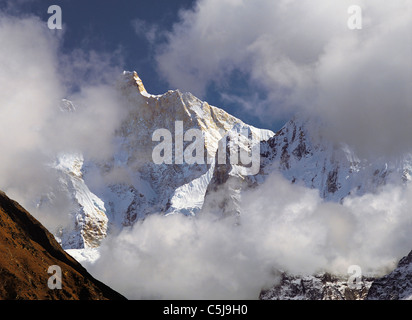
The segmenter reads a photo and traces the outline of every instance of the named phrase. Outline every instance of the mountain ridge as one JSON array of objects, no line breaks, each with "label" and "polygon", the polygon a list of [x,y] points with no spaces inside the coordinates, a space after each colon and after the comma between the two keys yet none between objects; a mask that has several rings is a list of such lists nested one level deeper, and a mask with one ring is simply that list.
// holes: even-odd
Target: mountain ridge
[{"label": "mountain ridge", "polygon": [[[84,267],[62,249],[53,236],[42,224],[16,202],[7,197],[5,193],[0,192],[0,276],[1,281],[0,294],[0,299],[22,299],[26,300],[41,299],[73,299],[77,300],[90,299],[125,299],[123,296],[91,276]],[[47,280],[52,276],[48,272],[50,266],[58,266],[62,269],[61,289],[49,289]]]},{"label": "mountain ridge", "polygon": [[[183,93],[178,90],[171,90],[161,95],[148,94],[136,72],[125,71],[116,85],[122,96],[121,103],[126,105],[130,114],[118,129],[115,137],[116,149],[111,159],[103,163],[94,163],[78,155],[77,160],[63,170],[65,175],[71,179],[75,178],[85,188],[69,191],[81,210],[76,213],[77,221],[89,221],[90,223],[78,224],[68,231],[76,241],[70,242],[67,237],[59,240],[65,249],[80,250],[99,247],[99,243],[112,231],[131,226],[151,214],[181,214],[193,216],[205,211],[215,212],[219,215],[242,215],[242,193],[250,188],[259,187],[272,173],[280,173],[292,184],[300,184],[308,188],[317,190],[322,201],[341,202],[348,196],[357,196],[376,192],[388,183],[406,184],[411,180],[412,168],[412,155],[408,154],[402,160],[389,162],[385,159],[360,159],[347,144],[330,142],[322,136],[319,123],[315,120],[296,116],[275,133],[248,125],[219,108],[212,106],[189,93]],[[200,131],[205,141],[205,162],[201,164],[153,164],[152,152],[157,143],[151,137],[155,129],[165,129],[175,136],[177,121],[182,121],[184,130],[195,129]],[[217,154],[220,144],[226,145],[226,161],[230,152],[230,141],[237,141],[240,149],[250,151],[249,141],[236,140],[242,129],[246,129],[259,141],[260,169],[256,175],[242,174],[241,165],[229,162],[219,163]],[[121,171],[128,178],[117,182],[110,181],[103,186],[86,188],[92,175],[99,174],[102,180]],[[76,195],[80,193],[94,200],[87,210]],[[94,213],[95,209],[102,213],[102,226]],[[78,253],[79,260],[88,256]],[[222,194],[219,200],[215,198],[216,193]],[[176,137],[171,148],[176,149]],[[184,141],[183,148],[190,144]],[[55,168],[62,171],[62,166]],[[76,108],[71,104],[71,110]]]}]

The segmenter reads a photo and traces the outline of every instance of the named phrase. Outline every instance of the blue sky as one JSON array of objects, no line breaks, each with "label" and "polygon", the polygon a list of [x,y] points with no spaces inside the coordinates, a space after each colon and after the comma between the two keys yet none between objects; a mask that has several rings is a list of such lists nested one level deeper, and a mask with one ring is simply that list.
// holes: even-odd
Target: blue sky
[{"label": "blue sky", "polygon": [[157,76],[151,54],[151,50],[148,42],[137,35],[132,25],[133,19],[143,19],[149,22],[156,22],[166,29],[170,28],[177,21],[179,8],[189,8],[193,4],[193,0],[164,1],[160,0],[146,1],[119,0],[115,1],[107,0],[89,0],[85,1],[59,0],[51,1],[36,0],[24,2],[12,9],[19,14],[24,13],[36,15],[45,21],[51,16],[46,12],[50,5],[56,4],[60,6],[63,14],[64,50],[72,50],[78,48],[85,50],[93,50],[111,52],[121,48],[125,68],[136,70],[142,77],[148,90],[154,93],[161,93],[167,89],[167,83]]},{"label": "blue sky", "polygon": [[[326,129],[323,133],[339,143],[344,142],[355,147],[360,152],[368,148],[373,153],[392,154],[410,147],[411,89],[411,63],[412,45],[411,36],[412,6],[410,0],[342,0],[338,1],[306,0],[275,1],[271,0],[154,0],[150,1],[136,0],[87,0],[83,1],[65,0],[0,0],[0,8],[7,13],[16,15],[31,14],[39,17],[47,25],[49,5],[56,4],[61,6],[63,14],[63,31],[55,30],[55,36],[63,39],[60,53],[70,53],[80,49],[84,52],[98,52],[118,68],[137,71],[149,93],[160,94],[172,88],[190,92],[204,101],[224,109],[249,124],[276,131],[296,113],[320,118]],[[347,27],[351,17],[348,8],[354,5],[361,9],[362,28],[354,30]],[[100,66],[111,66],[105,62]]]},{"label": "blue sky", "polygon": [[[81,152],[85,159],[95,159],[100,163],[113,155],[113,134],[123,120],[116,93],[106,82],[105,75],[115,78],[117,69],[136,70],[150,93],[157,94],[176,88],[190,92],[256,126],[277,130],[292,113],[301,112],[321,119],[325,127],[317,128],[323,136],[338,144],[344,142],[361,158],[365,155],[393,157],[412,151],[412,81],[411,0],[207,0],[187,1],[11,0],[0,0],[0,123],[0,149],[5,156],[0,157],[0,185],[2,190],[32,212],[40,196],[61,189],[60,175],[55,176],[44,164],[53,162],[59,153]],[[305,217],[328,211],[313,192],[291,192],[291,185],[274,177],[263,190],[258,190],[246,200],[250,212],[261,211],[265,216],[251,214],[249,226],[273,227],[267,223],[267,212],[260,207],[272,208],[275,215],[284,216],[273,203],[283,203],[289,213],[289,200],[295,203],[302,200]],[[255,248],[251,239],[263,244],[261,228],[254,229],[249,238],[236,231],[232,242],[228,231],[206,225],[206,238],[214,241],[188,250],[186,260],[172,256],[177,262],[177,277],[166,276],[177,283],[193,271],[193,261],[199,262],[199,270],[210,261],[210,244],[226,242],[229,247],[222,247],[225,252],[239,252],[229,246],[240,244],[237,234],[247,241],[247,247]],[[411,195],[395,189],[386,194],[349,201],[347,210],[360,213],[369,224],[371,213],[391,211],[395,198],[401,213],[409,223],[408,204],[403,198]],[[139,236],[162,240],[155,220],[147,228],[155,233],[138,231],[135,237],[126,236],[133,242],[119,249],[106,258],[112,260],[136,250],[134,245],[141,243]],[[363,8],[363,26],[360,31],[347,28],[348,6],[356,4]],[[49,30],[47,8],[53,4],[59,4],[63,11],[63,30]],[[55,210],[41,213],[46,227],[61,225],[68,219],[67,210]],[[135,292],[128,273],[107,263],[111,269],[109,275]],[[78,111],[68,114],[55,107],[66,95],[75,102]],[[302,250],[316,266],[319,261],[319,243],[315,242],[311,253],[303,236]],[[232,270],[233,262],[226,260],[209,270]],[[189,233],[195,229],[177,221],[173,229]],[[400,232],[399,237],[383,237],[378,231],[379,241],[391,238],[394,248],[405,233]],[[214,286],[207,272],[198,272],[201,285],[206,282]],[[167,281],[161,282],[158,292],[176,288]],[[381,229],[381,224],[376,227],[360,223],[358,231]],[[72,81],[83,89],[74,93],[66,88],[66,84],[73,85]],[[296,264],[296,252],[285,246],[293,254],[285,264]],[[176,253],[161,242],[154,246],[166,252]],[[57,198],[56,205],[64,207],[68,197],[61,193],[63,199]],[[366,247],[355,248],[359,255],[370,250],[367,243],[377,244],[365,241]],[[312,229],[316,239],[322,238],[323,226],[319,225],[322,230]],[[199,292],[198,287],[189,281],[187,290]],[[251,268],[240,264],[239,279],[244,280],[244,267]],[[134,259],[130,260],[126,270],[135,270]],[[139,274],[144,284],[152,275]],[[372,263],[381,257],[372,250]],[[288,226],[276,224],[281,234]],[[267,252],[259,251],[263,259],[267,261]],[[303,230],[307,229],[307,219],[302,219]],[[262,261],[260,256],[246,261]],[[38,18],[22,18],[26,15],[34,15]],[[227,283],[233,288],[232,276]],[[89,82],[99,76],[97,83]],[[279,248],[267,247],[270,252]],[[158,270],[148,265],[147,270]],[[396,230],[397,224],[387,230]]]},{"label": "blue sky", "polygon": [[[179,15],[180,11],[193,9],[196,0],[175,0],[171,1],[159,0],[144,1],[140,0],[119,0],[115,1],[103,0],[89,0],[85,1],[61,0],[50,1],[38,0],[21,0],[10,6],[10,1],[0,1],[0,8],[5,9],[9,2],[7,12],[19,15],[26,14],[33,14],[46,22],[50,15],[46,12],[50,5],[57,4],[62,8],[63,18],[63,30],[57,32],[63,32],[63,51],[69,52],[78,48],[87,51],[92,50],[106,53],[114,57],[113,61],[122,65],[116,66],[126,70],[137,71],[143,81],[148,92],[155,94],[161,94],[170,89],[179,89],[183,91],[191,91],[190,88],[179,87],[168,82],[159,72],[157,63],[155,59],[156,54],[167,40],[165,34],[172,29],[173,25],[181,20]],[[242,73],[235,70],[225,78],[224,84],[210,83],[203,94],[193,93],[200,98],[215,106],[222,108],[246,122],[255,126],[278,130],[285,122],[288,117],[282,117],[269,121],[263,121],[252,112],[245,111],[235,100],[221,98],[227,94],[231,96],[265,95],[264,91],[249,86]],[[151,26],[156,26],[156,41],[149,41],[146,36]],[[139,31],[139,25],[135,21],[140,21],[141,31]]]}]

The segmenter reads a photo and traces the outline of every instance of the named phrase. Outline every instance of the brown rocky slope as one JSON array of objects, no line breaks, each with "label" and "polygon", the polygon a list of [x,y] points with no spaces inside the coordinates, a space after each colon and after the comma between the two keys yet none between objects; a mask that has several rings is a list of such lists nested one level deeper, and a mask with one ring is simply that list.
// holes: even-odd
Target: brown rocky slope
[{"label": "brown rocky slope", "polygon": [[[91,276],[78,262],[65,252],[46,228],[21,206],[16,202],[8,198],[4,193],[0,191],[0,299],[7,300],[71,300],[114,300],[125,299],[123,296]],[[49,289],[48,281],[55,273],[48,273],[49,267],[58,265],[61,269],[61,289]]]}]

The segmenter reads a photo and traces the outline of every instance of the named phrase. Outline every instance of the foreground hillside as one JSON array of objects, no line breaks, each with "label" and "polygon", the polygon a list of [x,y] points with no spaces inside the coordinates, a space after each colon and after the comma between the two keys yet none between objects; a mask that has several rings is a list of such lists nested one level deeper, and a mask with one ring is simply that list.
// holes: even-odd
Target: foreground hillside
[{"label": "foreground hillside", "polygon": [[[75,260],[63,251],[52,235],[34,218],[16,202],[8,198],[4,193],[0,192],[0,299],[28,299],[32,300],[43,299],[125,299],[121,295],[94,278]],[[49,266],[60,266],[62,276],[60,289],[50,289],[48,285],[49,278],[54,276],[54,272],[48,273]]]}]

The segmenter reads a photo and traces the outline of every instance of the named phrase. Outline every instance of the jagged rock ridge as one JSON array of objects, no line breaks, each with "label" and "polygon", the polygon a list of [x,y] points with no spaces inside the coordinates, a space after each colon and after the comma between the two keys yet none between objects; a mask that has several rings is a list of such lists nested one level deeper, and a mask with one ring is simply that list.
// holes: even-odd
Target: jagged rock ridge
[{"label": "jagged rock ridge", "polygon": [[280,283],[270,289],[262,291],[259,298],[262,300],[363,300],[367,295],[370,287],[374,279],[363,277],[359,287],[351,287],[347,284],[348,279],[344,277],[339,277],[326,273],[322,273],[314,275],[300,276],[295,276],[282,272],[280,275]]},{"label": "jagged rock ridge", "polygon": [[368,300],[412,300],[412,250],[408,255],[402,258],[399,262],[396,268],[392,272],[385,276],[374,281],[370,289],[366,298]]}]

